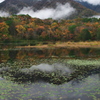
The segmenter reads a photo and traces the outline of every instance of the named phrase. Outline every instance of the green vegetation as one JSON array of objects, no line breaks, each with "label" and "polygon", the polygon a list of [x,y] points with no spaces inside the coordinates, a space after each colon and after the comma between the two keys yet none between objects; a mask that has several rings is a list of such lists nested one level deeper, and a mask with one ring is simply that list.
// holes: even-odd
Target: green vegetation
[{"label": "green vegetation", "polygon": [[75,30],[75,28],[78,26],[75,25],[71,25],[73,26],[69,26],[68,29],[70,32],[70,33],[74,34]]},{"label": "green vegetation", "polygon": [[98,33],[96,35],[96,39],[100,41],[100,28],[98,28],[96,33]]},{"label": "green vegetation", "polygon": [[100,60],[81,60],[78,59],[74,60],[68,60],[67,63],[68,64],[80,66],[98,66],[99,68],[100,64]]},{"label": "green vegetation", "polygon": [[80,35],[80,39],[83,41],[86,41],[91,39],[91,35],[88,29],[83,29]]}]

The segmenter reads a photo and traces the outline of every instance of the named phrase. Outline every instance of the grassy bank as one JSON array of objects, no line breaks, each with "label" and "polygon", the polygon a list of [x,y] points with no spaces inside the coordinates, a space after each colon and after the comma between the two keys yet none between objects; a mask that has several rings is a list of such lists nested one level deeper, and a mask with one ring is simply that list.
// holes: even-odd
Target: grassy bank
[{"label": "grassy bank", "polygon": [[31,45],[25,46],[16,46],[16,48],[43,48],[56,47],[66,47],[71,48],[69,47],[74,48],[100,48],[100,41],[94,41],[92,42],[54,42],[56,43],[50,42],[45,43],[47,44],[40,42],[42,43],[39,43],[34,46],[29,46]]}]

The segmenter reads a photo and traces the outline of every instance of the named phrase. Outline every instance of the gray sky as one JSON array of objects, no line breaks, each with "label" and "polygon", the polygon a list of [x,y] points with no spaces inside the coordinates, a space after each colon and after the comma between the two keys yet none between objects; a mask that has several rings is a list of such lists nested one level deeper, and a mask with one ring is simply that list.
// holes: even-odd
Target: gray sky
[{"label": "gray sky", "polygon": [[1,3],[6,0],[0,0],[0,4]]},{"label": "gray sky", "polygon": [[100,5],[100,0],[75,0],[78,1],[82,1],[87,2],[94,5]]}]

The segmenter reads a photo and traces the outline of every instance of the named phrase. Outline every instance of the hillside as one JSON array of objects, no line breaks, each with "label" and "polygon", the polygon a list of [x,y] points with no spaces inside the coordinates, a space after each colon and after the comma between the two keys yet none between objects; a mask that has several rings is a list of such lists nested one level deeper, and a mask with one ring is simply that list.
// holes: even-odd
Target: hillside
[{"label": "hillside", "polygon": [[33,18],[28,15],[14,15],[7,18],[1,17],[0,18],[0,39],[1,43],[15,43],[21,45],[20,43],[22,43],[22,45],[26,45],[30,44],[33,45],[38,43],[36,42],[42,41],[47,42],[45,41],[50,41],[54,42],[59,41],[94,41],[99,40],[100,42],[100,19],[94,18],[82,18],[67,20],[60,20],[46,19],[44,20],[36,18]]},{"label": "hillside", "polygon": [[64,5],[64,4],[69,3],[75,10],[76,11],[72,14],[71,15],[70,17],[66,17],[66,18],[70,18],[85,17],[83,16],[87,17],[92,16],[97,14],[96,12],[87,8],[83,6],[77,2],[72,0],[5,0],[4,2],[0,3],[0,10],[2,11],[9,12],[11,14],[16,14],[22,10],[24,6],[25,7],[29,7],[33,10],[34,10],[35,13],[37,10],[40,10],[44,8],[54,8],[52,9],[56,8],[58,2],[59,3],[60,3]]},{"label": "hillside", "polygon": [[79,2],[81,1],[76,1],[86,7],[99,13],[100,13],[100,5],[94,5],[87,2],[82,2],[84,1]]}]

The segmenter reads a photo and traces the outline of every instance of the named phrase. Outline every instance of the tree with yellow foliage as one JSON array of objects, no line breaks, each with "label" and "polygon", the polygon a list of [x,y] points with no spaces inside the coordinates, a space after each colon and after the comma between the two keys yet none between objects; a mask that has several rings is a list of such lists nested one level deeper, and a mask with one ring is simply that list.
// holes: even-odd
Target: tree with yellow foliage
[{"label": "tree with yellow foliage", "polygon": [[9,26],[4,22],[1,22],[0,25],[0,40],[4,40],[8,39],[8,34],[9,36],[8,32],[9,34],[8,28],[9,30]]}]

